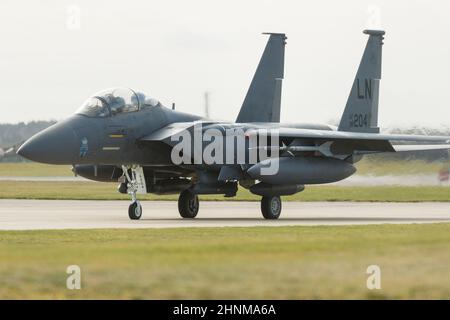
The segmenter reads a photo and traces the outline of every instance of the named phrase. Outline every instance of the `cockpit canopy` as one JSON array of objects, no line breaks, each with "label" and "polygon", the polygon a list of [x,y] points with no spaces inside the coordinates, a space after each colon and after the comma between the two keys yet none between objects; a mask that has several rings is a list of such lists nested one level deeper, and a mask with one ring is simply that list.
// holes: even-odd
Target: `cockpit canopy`
[{"label": "cockpit canopy", "polygon": [[158,100],[148,97],[143,93],[134,91],[128,88],[123,88],[114,88],[101,91],[85,101],[81,107],[75,112],[89,117],[105,117],[114,116],[122,113],[135,112],[143,109],[160,105]]}]

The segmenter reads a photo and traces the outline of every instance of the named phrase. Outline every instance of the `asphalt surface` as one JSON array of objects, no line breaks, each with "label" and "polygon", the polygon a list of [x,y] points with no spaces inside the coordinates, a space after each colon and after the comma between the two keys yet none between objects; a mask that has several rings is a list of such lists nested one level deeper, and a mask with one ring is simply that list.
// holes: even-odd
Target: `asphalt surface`
[{"label": "asphalt surface", "polygon": [[186,220],[179,217],[176,202],[156,201],[143,201],[143,216],[141,220],[133,221],[129,220],[127,211],[129,203],[125,201],[83,201],[61,200],[0,200],[0,230],[68,229],[109,228],[150,228],[183,227],[268,226],[311,225],[343,225],[397,223],[421,223],[450,222],[450,203],[378,203],[356,202],[283,202],[283,210],[279,220],[269,221],[262,218],[258,202],[214,202],[204,201],[200,203],[200,210],[196,219]]}]

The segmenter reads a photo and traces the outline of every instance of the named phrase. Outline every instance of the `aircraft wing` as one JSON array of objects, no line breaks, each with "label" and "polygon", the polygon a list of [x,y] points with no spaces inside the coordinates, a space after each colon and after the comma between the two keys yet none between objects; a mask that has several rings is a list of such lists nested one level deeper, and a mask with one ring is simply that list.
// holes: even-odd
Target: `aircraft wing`
[{"label": "aircraft wing", "polygon": [[[325,147],[329,149],[334,154],[346,154],[355,153],[360,154],[380,152],[393,152],[414,151],[427,150],[450,149],[450,144],[446,144],[450,141],[450,136],[404,135],[406,134],[386,134],[324,130],[287,128],[277,129],[280,140],[288,138],[294,139],[313,140],[319,146],[314,150],[327,154]],[[267,134],[267,129],[257,129],[250,131],[249,135]],[[313,151],[308,148],[297,146],[288,149],[295,148],[291,151]],[[416,144],[412,145],[402,144],[393,145],[391,142],[415,142]],[[426,142],[440,143],[442,144],[417,144]]]},{"label": "aircraft wing", "polygon": [[[274,147],[281,151],[302,152],[306,152],[317,151],[329,156],[334,155],[363,154],[383,152],[396,152],[430,150],[441,150],[450,149],[450,136],[404,135],[406,134],[385,134],[358,132],[352,132],[328,130],[302,129],[282,127],[275,129],[278,133],[280,140],[293,139],[310,140],[314,142],[316,146],[304,146],[300,145],[279,147]],[[185,130],[191,131],[194,125],[192,122],[180,122],[168,125],[150,134],[139,139],[139,141],[146,142],[162,142],[172,146],[176,145],[177,141],[172,141],[171,137]],[[267,129],[251,129],[246,132],[247,136],[251,135],[268,134]],[[392,144],[392,142],[408,142],[411,144]]]},{"label": "aircraft wing", "polygon": [[[279,137],[292,138],[297,138],[327,140],[376,140],[399,141],[429,142],[440,142],[445,143],[450,141],[450,136],[404,135],[406,134],[381,134],[375,133],[353,132],[326,130],[303,129],[291,128],[281,128],[274,129],[278,131]],[[267,132],[267,129],[256,129],[250,131],[249,134],[255,134]]]}]

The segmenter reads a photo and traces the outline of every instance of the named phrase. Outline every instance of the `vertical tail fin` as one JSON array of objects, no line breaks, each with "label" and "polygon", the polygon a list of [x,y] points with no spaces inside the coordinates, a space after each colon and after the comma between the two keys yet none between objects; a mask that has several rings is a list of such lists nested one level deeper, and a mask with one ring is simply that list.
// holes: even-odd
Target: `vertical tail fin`
[{"label": "vertical tail fin", "polygon": [[362,58],[343,114],[338,129],[340,131],[363,132],[379,132],[378,123],[378,112],[379,90],[379,85],[381,77],[382,51],[383,40],[385,32],[378,30],[364,30],[364,33],[370,35]]},{"label": "vertical tail fin", "polygon": [[238,116],[236,122],[280,122],[280,108],[281,100],[282,80],[284,76],[284,58],[286,34],[272,33],[266,33],[271,35],[270,36],[256,71],[241,108]]}]

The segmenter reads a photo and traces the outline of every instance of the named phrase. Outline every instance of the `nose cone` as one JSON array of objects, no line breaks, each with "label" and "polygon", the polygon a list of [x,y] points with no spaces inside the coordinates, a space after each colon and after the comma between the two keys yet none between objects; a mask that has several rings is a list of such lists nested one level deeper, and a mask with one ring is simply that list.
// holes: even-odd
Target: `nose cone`
[{"label": "nose cone", "polygon": [[58,123],[38,133],[24,143],[17,152],[20,155],[30,160],[43,163],[56,164],[72,164],[76,158],[77,154],[77,149],[79,149],[79,143],[73,129],[65,123]]}]

